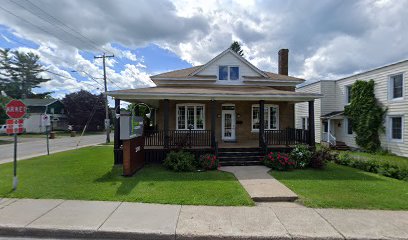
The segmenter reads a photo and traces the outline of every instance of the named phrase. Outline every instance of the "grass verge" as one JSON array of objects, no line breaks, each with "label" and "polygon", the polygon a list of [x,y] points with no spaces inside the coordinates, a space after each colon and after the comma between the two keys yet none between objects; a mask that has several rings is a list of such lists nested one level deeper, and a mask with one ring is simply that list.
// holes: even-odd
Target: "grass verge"
[{"label": "grass verge", "polygon": [[390,154],[374,154],[362,152],[359,152],[347,151],[347,155],[348,154],[355,159],[359,159],[364,160],[374,159],[381,162],[386,162],[393,165],[404,167],[408,168],[408,158],[406,157],[399,156]]},{"label": "grass verge", "polygon": [[408,186],[407,182],[394,179],[340,165],[329,163],[325,170],[317,170],[309,169],[286,172],[281,172],[271,171],[272,175],[299,195],[300,199],[306,206],[324,208],[344,208],[375,209],[408,210]]},{"label": "grass verge", "polygon": [[132,177],[121,177],[121,167],[112,167],[113,159],[112,146],[95,146],[53,154],[49,156],[44,156],[18,162],[19,187],[15,192],[11,192],[12,182],[12,163],[0,164],[0,196],[11,198],[60,199],[104,200],[138,202],[176,204],[205,205],[229,205],[234,206],[254,204],[247,193],[232,174],[218,171],[183,173],[170,172],[158,165],[146,166]]}]

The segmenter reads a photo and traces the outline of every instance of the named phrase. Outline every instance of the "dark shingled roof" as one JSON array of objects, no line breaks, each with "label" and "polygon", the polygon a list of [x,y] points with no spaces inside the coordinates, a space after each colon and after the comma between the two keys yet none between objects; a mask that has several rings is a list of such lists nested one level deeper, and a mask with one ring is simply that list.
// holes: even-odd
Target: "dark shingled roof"
[{"label": "dark shingled roof", "polygon": [[[172,71],[159,74],[151,76],[152,79],[157,78],[178,78],[182,79],[187,78],[203,78],[216,79],[216,75],[198,75],[192,76],[190,75],[203,66],[204,65],[198,65],[200,66],[196,66],[188,68]],[[304,81],[304,79],[274,73],[270,72],[262,71],[270,78],[265,80],[267,80],[296,81]],[[266,79],[262,77],[244,76],[242,77],[245,78],[249,80],[254,80],[254,81],[262,79],[264,80]]]}]

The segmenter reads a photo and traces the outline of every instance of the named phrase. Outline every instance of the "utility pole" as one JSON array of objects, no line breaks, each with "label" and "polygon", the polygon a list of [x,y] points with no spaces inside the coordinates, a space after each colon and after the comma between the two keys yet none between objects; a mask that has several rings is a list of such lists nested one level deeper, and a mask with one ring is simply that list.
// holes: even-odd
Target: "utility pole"
[{"label": "utility pole", "polygon": [[103,75],[104,83],[105,101],[105,114],[106,112],[105,121],[106,139],[106,143],[110,143],[110,127],[109,110],[108,106],[107,89],[107,83],[106,70],[106,66],[105,62],[106,58],[110,58],[115,56],[113,55],[105,55],[105,53],[104,52],[102,56],[94,56],[95,60],[96,59],[102,58],[103,62]]}]

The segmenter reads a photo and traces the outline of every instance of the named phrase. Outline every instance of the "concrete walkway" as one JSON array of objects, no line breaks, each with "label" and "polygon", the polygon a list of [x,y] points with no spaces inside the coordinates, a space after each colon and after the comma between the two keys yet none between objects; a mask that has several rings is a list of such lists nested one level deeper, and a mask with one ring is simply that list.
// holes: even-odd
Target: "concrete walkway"
[{"label": "concrete walkway", "polygon": [[408,239],[408,211],[351,210],[331,209],[313,209],[304,207],[294,203],[285,202],[277,203],[260,203],[254,207],[226,207],[170,205],[118,202],[59,200],[3,199],[0,202],[0,236],[24,236],[58,238],[87,238],[136,239],[304,239],[308,238],[321,239]]},{"label": "concrete walkway", "polygon": [[264,166],[232,166],[230,167],[223,167],[219,170],[230,172],[233,173],[241,184],[249,194],[254,201],[259,202],[266,202],[289,201],[295,201],[298,197],[296,194],[284,185],[272,177],[268,172],[270,169]]}]

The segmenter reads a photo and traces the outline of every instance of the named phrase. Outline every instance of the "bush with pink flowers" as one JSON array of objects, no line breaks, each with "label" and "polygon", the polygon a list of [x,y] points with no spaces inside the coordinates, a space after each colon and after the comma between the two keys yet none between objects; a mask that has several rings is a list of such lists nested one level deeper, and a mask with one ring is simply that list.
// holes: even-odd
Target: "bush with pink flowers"
[{"label": "bush with pink flowers", "polygon": [[295,162],[291,161],[289,158],[288,154],[284,153],[276,152],[270,152],[270,153],[265,156],[264,155],[263,161],[262,161],[265,166],[269,167],[274,170],[282,171],[286,171],[294,168],[295,166]]},{"label": "bush with pink flowers", "polygon": [[214,170],[218,169],[219,161],[215,155],[213,154],[203,154],[205,155],[201,155],[199,159],[199,167],[206,170]]}]

